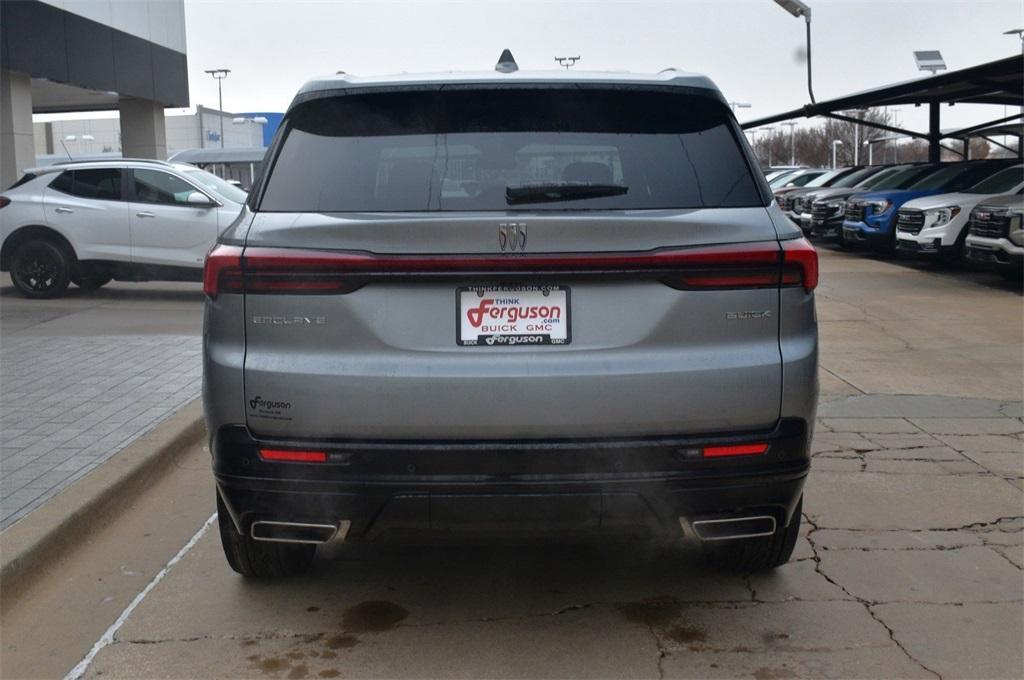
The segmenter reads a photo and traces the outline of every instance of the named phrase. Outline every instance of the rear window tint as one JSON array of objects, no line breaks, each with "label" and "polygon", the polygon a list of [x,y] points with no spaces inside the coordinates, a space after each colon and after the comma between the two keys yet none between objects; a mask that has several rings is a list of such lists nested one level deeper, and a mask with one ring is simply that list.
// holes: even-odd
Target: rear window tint
[{"label": "rear window tint", "polygon": [[[493,90],[352,95],[311,101],[290,112],[279,154],[270,173],[259,208],[264,211],[303,212],[484,211],[517,209],[548,210],[742,207],[765,204],[739,144],[735,126],[724,105],[704,97],[665,93],[558,90]],[[560,193],[557,200],[531,200],[538,186],[576,189],[596,186],[611,190],[583,198],[576,191]],[[529,194],[510,201],[510,188]]]},{"label": "rear window tint", "polygon": [[116,168],[97,168],[95,169],[69,170],[62,173],[50,184],[50,188],[72,195],[80,197],[101,200],[122,200],[122,183],[123,171]]}]

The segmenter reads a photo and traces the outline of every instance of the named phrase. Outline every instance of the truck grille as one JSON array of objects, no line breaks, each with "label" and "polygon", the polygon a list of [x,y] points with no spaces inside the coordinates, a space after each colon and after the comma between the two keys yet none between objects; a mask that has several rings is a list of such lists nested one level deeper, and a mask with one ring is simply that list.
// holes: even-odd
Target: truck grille
[{"label": "truck grille", "polygon": [[841,216],[843,212],[841,203],[838,205],[819,201],[812,204],[811,214],[812,216],[812,223],[820,224],[825,222],[830,219]]},{"label": "truck grille", "polygon": [[1005,238],[1008,234],[1010,221],[1008,211],[1004,209],[992,208],[980,206],[972,211],[969,223],[969,234],[977,236],[991,238]]},{"label": "truck grille", "polygon": [[792,209],[793,205],[793,198],[786,196],[780,196],[777,200],[779,207],[784,211],[788,211]]},{"label": "truck grille", "polygon": [[846,206],[846,216],[849,221],[853,221],[855,222],[862,221],[865,213],[865,204],[858,202],[848,202]]},{"label": "truck grille", "polygon": [[914,234],[918,234],[923,227],[925,219],[923,211],[912,209],[902,209],[898,212],[897,223],[897,229],[902,232]]},{"label": "truck grille", "polygon": [[805,206],[806,201],[803,197],[798,197],[793,200],[793,204],[792,209],[795,213],[801,214],[805,211],[806,207]]}]

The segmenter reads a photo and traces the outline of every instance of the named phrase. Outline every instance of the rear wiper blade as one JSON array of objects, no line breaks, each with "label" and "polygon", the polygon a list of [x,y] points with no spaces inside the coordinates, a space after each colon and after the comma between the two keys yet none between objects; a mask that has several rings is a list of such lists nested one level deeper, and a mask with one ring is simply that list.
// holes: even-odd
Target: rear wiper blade
[{"label": "rear wiper blade", "polygon": [[553,182],[549,183],[530,183],[515,185],[508,185],[505,192],[506,200],[509,205],[529,203],[564,201],[622,195],[627,193],[628,187],[623,185],[585,182]]}]

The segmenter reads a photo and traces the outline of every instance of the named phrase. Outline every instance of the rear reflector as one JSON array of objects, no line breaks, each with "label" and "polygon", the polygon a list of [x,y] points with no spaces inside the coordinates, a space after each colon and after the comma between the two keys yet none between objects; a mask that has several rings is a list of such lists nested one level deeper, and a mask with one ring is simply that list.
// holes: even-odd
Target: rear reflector
[{"label": "rear reflector", "polygon": [[325,463],[327,459],[327,452],[317,451],[287,450],[281,449],[260,449],[259,453],[261,458],[266,461],[285,462]]},{"label": "rear reflector", "polygon": [[728,445],[704,447],[703,452],[703,457],[721,457],[734,456],[757,455],[764,454],[768,449],[769,445],[766,443],[748,444]]},{"label": "rear reflector", "polygon": [[643,275],[661,280],[672,287],[688,289],[727,289],[802,285],[809,292],[817,284],[817,254],[805,239],[779,243],[775,241],[682,248],[671,248],[639,252],[519,255],[382,255],[359,252],[324,251],[218,245],[207,256],[204,274],[204,292],[213,299],[220,293],[332,294],[352,292],[374,278],[400,279],[473,274],[545,275],[600,274]]}]

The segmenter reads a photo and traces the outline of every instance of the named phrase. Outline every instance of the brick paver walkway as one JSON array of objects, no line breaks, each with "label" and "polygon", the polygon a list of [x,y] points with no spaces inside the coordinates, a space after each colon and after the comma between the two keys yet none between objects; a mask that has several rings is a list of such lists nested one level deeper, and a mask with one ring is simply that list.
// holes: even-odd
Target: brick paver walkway
[{"label": "brick paver walkway", "polygon": [[201,383],[201,338],[193,336],[159,335],[112,335],[71,337],[17,336],[2,339],[0,350],[0,529],[8,527],[199,395]]}]

